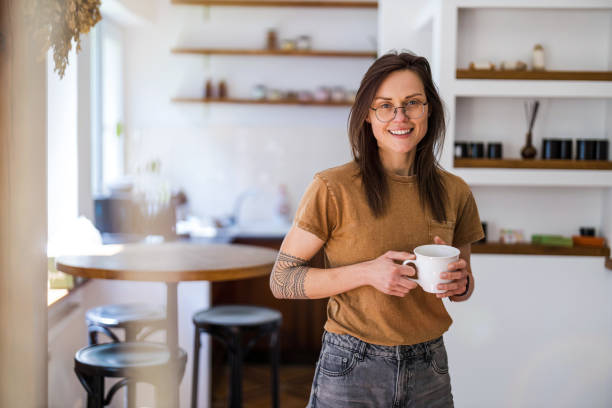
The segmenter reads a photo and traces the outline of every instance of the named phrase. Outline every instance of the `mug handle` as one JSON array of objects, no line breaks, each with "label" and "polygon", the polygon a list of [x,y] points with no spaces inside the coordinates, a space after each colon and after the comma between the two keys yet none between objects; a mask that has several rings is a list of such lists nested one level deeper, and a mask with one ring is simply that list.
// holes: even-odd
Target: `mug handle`
[{"label": "mug handle", "polygon": [[[413,260],[406,260],[401,264],[404,265],[412,264],[416,271],[417,268],[417,265],[415,261]],[[417,283],[417,284],[421,285],[421,283],[419,279],[412,278],[405,276],[404,277],[406,278]]]}]

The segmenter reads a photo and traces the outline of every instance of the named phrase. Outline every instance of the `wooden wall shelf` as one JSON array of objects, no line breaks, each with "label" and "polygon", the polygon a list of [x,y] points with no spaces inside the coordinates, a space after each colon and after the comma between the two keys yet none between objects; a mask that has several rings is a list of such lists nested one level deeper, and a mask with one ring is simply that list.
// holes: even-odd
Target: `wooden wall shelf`
[{"label": "wooden wall shelf", "polygon": [[507,244],[491,243],[472,244],[471,248],[471,252],[475,254],[507,254],[530,255],[553,255],[576,256],[597,256],[610,257],[610,247],[599,248],[595,247],[562,247],[539,245],[527,243]]},{"label": "wooden wall shelf", "polygon": [[315,0],[311,1],[305,0],[223,0],[172,0],[172,4],[187,5],[217,6],[252,7],[306,7],[329,8],[365,8],[374,9],[378,7],[377,1],[366,1],[362,2],[358,1],[321,1]]},{"label": "wooden wall shelf", "polygon": [[307,50],[294,50],[290,51],[259,49],[220,49],[198,48],[174,48],[171,53],[178,54],[215,55],[236,55],[259,56],[294,56],[317,57],[334,57],[367,58],[377,58],[376,51],[329,51]]},{"label": "wooden wall shelf", "polygon": [[454,167],[459,168],[493,168],[516,169],[555,169],[578,170],[612,170],[612,161],[592,160],[546,160],[536,159],[532,160],[518,159],[472,159],[454,158]]},{"label": "wooden wall shelf", "polygon": [[352,102],[347,101],[339,102],[330,102],[309,101],[289,100],[285,99],[281,100],[262,100],[250,99],[228,98],[173,98],[171,102],[188,103],[199,103],[210,104],[214,103],[235,104],[249,104],[272,105],[291,105],[312,106],[335,107],[347,107],[352,106]]},{"label": "wooden wall shelf", "polygon": [[456,79],[486,79],[497,80],[501,79],[510,80],[558,80],[581,81],[612,81],[612,71],[508,71],[496,70],[492,71],[482,70],[456,69]]}]

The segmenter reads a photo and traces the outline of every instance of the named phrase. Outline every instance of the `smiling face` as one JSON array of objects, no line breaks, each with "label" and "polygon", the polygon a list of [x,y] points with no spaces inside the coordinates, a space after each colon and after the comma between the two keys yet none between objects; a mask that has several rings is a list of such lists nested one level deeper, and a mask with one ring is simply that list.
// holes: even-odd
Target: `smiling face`
[{"label": "smiling face", "polygon": [[[427,133],[428,127],[429,105],[424,105],[425,111],[423,115],[416,119],[409,119],[399,108],[394,119],[388,122],[383,122],[378,119],[374,110],[370,110],[366,121],[370,123],[379,148],[380,157],[384,167],[397,169],[409,167],[412,163],[416,151],[415,148]],[[427,103],[423,84],[418,75],[410,70],[399,70],[391,73],[384,79],[377,91],[370,107],[374,108],[408,106],[410,104]]]}]

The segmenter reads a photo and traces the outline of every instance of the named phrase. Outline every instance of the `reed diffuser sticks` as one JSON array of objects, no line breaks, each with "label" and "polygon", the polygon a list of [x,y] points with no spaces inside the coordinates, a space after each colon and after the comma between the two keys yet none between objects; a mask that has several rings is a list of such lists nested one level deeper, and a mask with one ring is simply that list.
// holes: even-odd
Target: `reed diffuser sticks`
[{"label": "reed diffuser sticks", "polygon": [[524,106],[525,110],[525,117],[527,122],[528,130],[526,137],[526,144],[521,150],[521,156],[525,159],[531,159],[535,158],[537,151],[532,143],[532,132],[533,128],[537,115],[539,107],[539,101],[533,102],[535,103],[525,102]]}]

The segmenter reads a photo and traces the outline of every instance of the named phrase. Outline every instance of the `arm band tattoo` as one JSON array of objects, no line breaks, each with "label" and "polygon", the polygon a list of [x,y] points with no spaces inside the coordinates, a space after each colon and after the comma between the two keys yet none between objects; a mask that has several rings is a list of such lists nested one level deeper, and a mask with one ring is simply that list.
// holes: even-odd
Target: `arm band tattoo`
[{"label": "arm band tattoo", "polygon": [[270,277],[270,288],[275,297],[286,299],[308,299],[304,287],[304,283],[306,274],[310,268],[306,260],[281,252],[279,253]]}]

